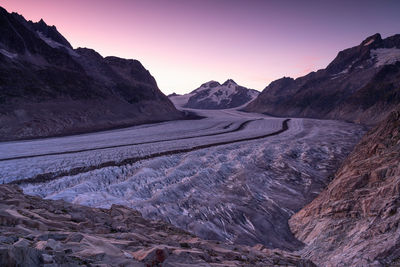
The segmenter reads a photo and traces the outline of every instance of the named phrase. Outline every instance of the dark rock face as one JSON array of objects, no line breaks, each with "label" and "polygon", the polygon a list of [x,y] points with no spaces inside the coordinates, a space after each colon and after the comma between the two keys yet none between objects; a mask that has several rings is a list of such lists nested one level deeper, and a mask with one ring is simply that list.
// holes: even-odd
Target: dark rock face
[{"label": "dark rock face", "polygon": [[337,56],[326,68],[296,79],[284,78],[273,82],[265,88],[261,94],[243,110],[253,112],[266,113],[277,116],[307,117],[331,119],[338,119],[367,124],[375,124],[384,118],[400,101],[400,34],[382,40],[381,35],[377,34],[366,39],[358,46],[339,52]]},{"label": "dark rock face", "polygon": [[0,189],[0,266],[7,266],[60,266],[171,266],[274,266],[278,264],[286,266],[315,266],[311,261],[303,259],[295,254],[277,250],[271,250],[259,245],[251,247],[202,240],[186,232],[160,221],[152,221],[144,219],[140,213],[122,206],[114,205],[109,209],[97,209],[67,203],[63,201],[51,201],[25,195],[16,186],[2,185]]},{"label": "dark rock face", "polygon": [[[65,46],[72,49],[72,47],[68,41],[59,33],[55,26],[49,26],[41,19],[39,22],[35,23],[30,21],[28,22],[32,28],[46,37],[51,39],[52,40]],[[23,24],[23,18],[21,15],[21,21]]]},{"label": "dark rock face", "polygon": [[319,264],[326,266],[398,266],[400,262],[400,125],[400,106],[389,117],[368,133],[363,138],[343,164],[330,184],[317,198],[290,219],[289,224],[295,236],[307,244],[302,253]]},{"label": "dark rock face", "polygon": [[221,85],[221,84],[215,81],[211,81],[203,84],[198,88],[189,94],[188,102],[183,106],[187,108],[202,109],[225,109],[238,107],[247,103],[254,99],[259,93],[258,91],[251,89],[246,88],[242,86],[237,85],[233,80],[229,79]]},{"label": "dark rock face", "polygon": [[0,7],[0,140],[7,140],[77,133],[156,121],[179,119],[184,117],[158,88],[155,80],[139,61],[112,57],[104,58],[94,50],[83,48],[73,49],[69,43],[57,30],[54,26],[47,26],[43,20],[37,23],[28,22],[20,15],[14,13],[10,14]]}]

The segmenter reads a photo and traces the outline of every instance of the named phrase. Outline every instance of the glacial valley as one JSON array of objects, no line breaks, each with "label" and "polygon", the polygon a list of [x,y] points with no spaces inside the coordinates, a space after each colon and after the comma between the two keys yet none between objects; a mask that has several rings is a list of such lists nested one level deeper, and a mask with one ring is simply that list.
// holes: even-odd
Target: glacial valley
[{"label": "glacial valley", "polygon": [[26,194],[93,207],[108,208],[115,204],[122,205],[140,211],[145,218],[163,220],[197,235],[202,238],[248,245],[262,244],[269,248],[296,250],[304,246],[292,235],[287,222],[290,217],[317,196],[329,182],[339,165],[364,133],[363,126],[338,121],[292,118],[275,118],[260,114],[241,112],[233,109],[223,110],[191,110],[206,118],[199,120],[186,120],[166,122],[87,134],[25,141],[4,142],[0,144],[1,183],[18,183]]}]

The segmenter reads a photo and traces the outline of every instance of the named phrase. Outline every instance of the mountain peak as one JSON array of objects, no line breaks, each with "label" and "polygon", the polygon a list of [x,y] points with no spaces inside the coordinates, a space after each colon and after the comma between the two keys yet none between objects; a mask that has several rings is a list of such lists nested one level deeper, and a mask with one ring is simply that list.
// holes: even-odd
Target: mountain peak
[{"label": "mountain peak", "polygon": [[214,88],[212,87],[220,86],[220,83],[216,81],[212,80],[211,81],[204,83],[199,87],[201,87]]},{"label": "mountain peak", "polygon": [[72,49],[72,47],[70,43],[60,34],[55,26],[51,26],[47,25],[45,21],[41,18],[38,22],[35,22],[29,21],[29,23],[34,30],[41,33],[42,34],[46,37],[49,38],[54,41],[67,47]]},{"label": "mountain peak", "polygon": [[234,80],[230,79],[226,80],[222,85],[226,85],[225,86],[230,84],[237,85],[237,84]]},{"label": "mountain peak", "polygon": [[[249,102],[258,96],[259,92],[255,90],[244,87],[237,84],[231,79],[229,79],[222,84],[215,81],[210,81],[204,84],[200,87],[185,96],[182,96],[182,101],[178,103],[180,106],[188,108],[203,109],[224,109],[235,108],[243,105]],[[182,103],[186,102],[186,104]]]},{"label": "mountain peak", "polygon": [[46,23],[43,19],[42,17],[38,22],[34,23],[35,25],[36,23],[37,27],[42,28],[40,29],[51,28],[51,26]]},{"label": "mountain peak", "polygon": [[375,34],[366,38],[361,44],[361,46],[367,46],[377,41],[382,41],[381,35],[378,33]]}]

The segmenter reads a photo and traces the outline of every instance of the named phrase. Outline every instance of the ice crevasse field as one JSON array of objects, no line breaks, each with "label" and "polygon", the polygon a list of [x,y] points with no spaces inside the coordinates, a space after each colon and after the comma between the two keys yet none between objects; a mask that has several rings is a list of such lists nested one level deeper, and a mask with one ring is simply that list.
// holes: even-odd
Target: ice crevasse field
[{"label": "ice crevasse field", "polygon": [[164,220],[206,239],[214,239],[251,245],[262,243],[269,246],[293,250],[300,246],[291,233],[287,224],[288,218],[318,194],[325,187],[335,170],[364,132],[361,126],[338,121],[292,118],[274,118],[262,114],[246,113],[233,109],[229,110],[194,110],[205,119],[173,121],[80,135],[41,139],[29,141],[0,142],[0,183],[18,183],[28,195],[36,195],[48,199],[61,199],[70,202],[95,207],[107,208],[114,204],[124,205],[138,210],[147,218]]}]

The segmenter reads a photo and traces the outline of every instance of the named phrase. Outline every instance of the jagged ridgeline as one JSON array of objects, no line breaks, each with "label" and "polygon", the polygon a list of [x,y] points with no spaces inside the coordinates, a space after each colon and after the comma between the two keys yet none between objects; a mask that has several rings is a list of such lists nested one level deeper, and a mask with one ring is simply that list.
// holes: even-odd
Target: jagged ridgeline
[{"label": "jagged ridgeline", "polygon": [[384,119],[400,102],[400,34],[383,39],[379,33],[367,38],[359,45],[339,52],[336,58],[325,68],[296,79],[285,77],[275,81],[268,85],[259,96],[246,107],[245,111],[271,114],[277,116],[304,117],[345,120],[372,125]]},{"label": "jagged ridgeline", "polygon": [[158,88],[155,80],[139,61],[112,57],[103,57],[94,50],[85,48],[73,49],[69,42],[60,34],[54,26],[49,26],[42,20],[36,23],[25,20],[23,16],[15,13],[9,13],[4,9],[0,8],[0,140],[39,137],[68,134],[167,120],[179,119],[184,117]]}]

